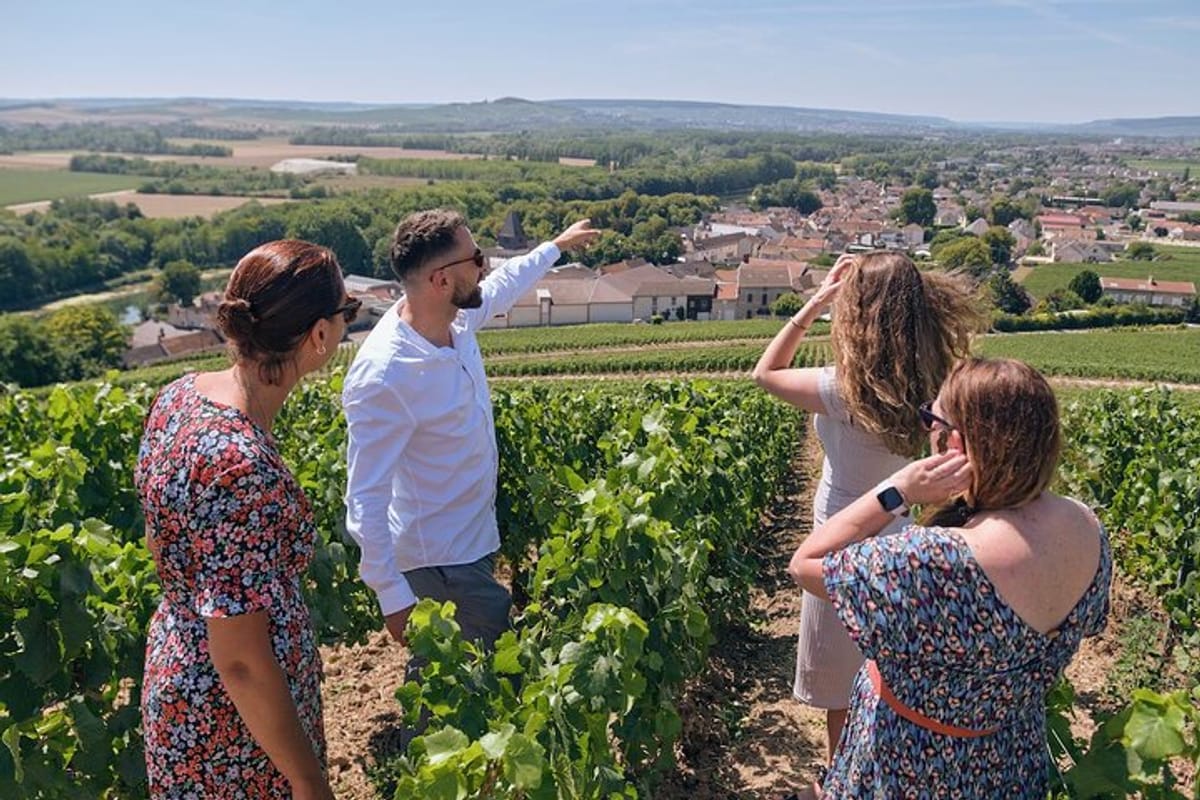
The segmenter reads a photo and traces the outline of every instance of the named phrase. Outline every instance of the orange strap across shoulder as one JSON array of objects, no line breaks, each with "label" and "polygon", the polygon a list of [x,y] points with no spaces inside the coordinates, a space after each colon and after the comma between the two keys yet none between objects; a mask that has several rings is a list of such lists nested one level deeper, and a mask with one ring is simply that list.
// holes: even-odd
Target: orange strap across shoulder
[{"label": "orange strap across shoulder", "polygon": [[877,695],[900,716],[918,726],[940,735],[962,738],[977,738],[994,734],[1001,728],[997,727],[984,730],[977,730],[962,728],[939,722],[906,705],[895,696],[883,680],[875,660],[866,660],[866,667],[873,687]]}]

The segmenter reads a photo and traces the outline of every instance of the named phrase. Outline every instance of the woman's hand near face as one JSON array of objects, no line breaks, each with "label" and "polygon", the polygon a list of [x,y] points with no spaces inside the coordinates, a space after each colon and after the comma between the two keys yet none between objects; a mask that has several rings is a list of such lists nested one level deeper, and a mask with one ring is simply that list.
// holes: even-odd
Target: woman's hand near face
[{"label": "woman's hand near face", "polygon": [[955,449],[910,463],[892,475],[891,481],[902,494],[909,505],[939,503],[970,489],[972,470],[970,462],[963,452]]},{"label": "woman's hand near face", "polygon": [[812,297],[811,302],[823,311],[830,306],[840,290],[842,281],[854,261],[854,256],[850,254],[842,254],[837,260],[834,265]]}]

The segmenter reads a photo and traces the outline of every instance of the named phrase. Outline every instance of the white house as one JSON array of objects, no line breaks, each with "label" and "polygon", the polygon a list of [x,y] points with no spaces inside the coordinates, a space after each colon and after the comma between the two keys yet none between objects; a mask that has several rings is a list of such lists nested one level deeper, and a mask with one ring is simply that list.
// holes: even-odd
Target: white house
[{"label": "white house", "polygon": [[901,229],[903,236],[905,248],[911,250],[918,248],[924,243],[925,230],[922,226],[915,223],[910,223]]},{"label": "white house", "polygon": [[982,217],[976,219],[965,227],[965,231],[976,236],[982,236],[990,228],[989,223]]},{"label": "white house", "polygon": [[677,277],[654,265],[645,265],[597,276],[589,270],[572,270],[560,275],[551,274],[541,280],[515,303],[508,313],[493,317],[484,327],[493,328],[561,325],[603,322],[631,322],[636,319],[648,319],[657,314],[677,318],[681,312],[687,319],[710,319],[716,283],[713,279],[695,276]]},{"label": "white house", "polygon": [[1180,307],[1188,305],[1196,295],[1195,284],[1190,282],[1157,281],[1151,276],[1145,280],[1120,278],[1101,277],[1100,281],[1103,294],[1114,298],[1119,303],[1143,303],[1154,306],[1171,306]]},{"label": "white house", "polygon": [[957,227],[961,225],[965,222],[965,214],[963,209],[956,205],[938,205],[934,220],[934,225],[938,227]]},{"label": "white house", "polygon": [[1070,239],[1066,240],[1055,240],[1052,244],[1052,261],[1058,263],[1106,263],[1112,261],[1112,256],[1108,249],[1096,242]]}]

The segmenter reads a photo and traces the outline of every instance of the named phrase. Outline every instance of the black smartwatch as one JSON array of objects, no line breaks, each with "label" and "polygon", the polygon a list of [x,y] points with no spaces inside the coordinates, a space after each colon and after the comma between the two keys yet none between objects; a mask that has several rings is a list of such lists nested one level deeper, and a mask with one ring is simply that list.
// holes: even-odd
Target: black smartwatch
[{"label": "black smartwatch", "polygon": [[895,485],[885,481],[876,487],[876,498],[883,510],[895,516],[907,516],[909,512],[908,505],[903,495]]}]

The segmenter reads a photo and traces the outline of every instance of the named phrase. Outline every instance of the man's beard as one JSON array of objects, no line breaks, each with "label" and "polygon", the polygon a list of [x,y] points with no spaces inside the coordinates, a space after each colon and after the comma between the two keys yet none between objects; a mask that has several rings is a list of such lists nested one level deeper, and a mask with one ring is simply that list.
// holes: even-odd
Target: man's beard
[{"label": "man's beard", "polygon": [[472,309],[481,307],[482,303],[482,294],[481,287],[477,285],[470,290],[466,291],[460,291],[457,286],[451,299],[454,306],[460,309]]}]

